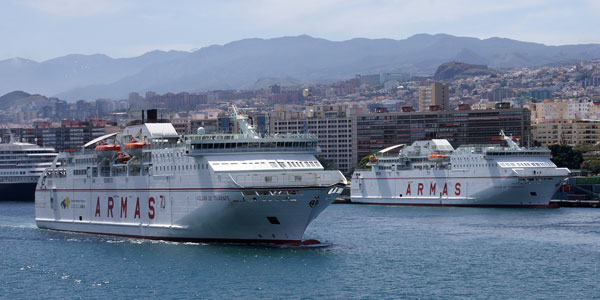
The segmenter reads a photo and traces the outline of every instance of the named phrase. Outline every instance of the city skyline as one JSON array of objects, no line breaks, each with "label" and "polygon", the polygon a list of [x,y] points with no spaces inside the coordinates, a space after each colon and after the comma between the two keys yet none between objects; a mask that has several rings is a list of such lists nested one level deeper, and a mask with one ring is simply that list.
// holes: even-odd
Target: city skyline
[{"label": "city skyline", "polygon": [[0,37],[4,46],[0,51],[0,60],[18,57],[40,61],[71,54],[105,54],[116,58],[137,56],[152,50],[177,50],[188,51],[216,44],[223,44],[247,38],[269,38],[307,34],[311,36],[337,41],[359,38],[387,38],[399,40],[421,33],[435,34],[440,33],[481,38],[499,37],[552,45],[600,43],[600,39],[592,29],[600,26],[600,3],[586,0],[576,1],[506,1],[499,3],[464,0],[442,1],[323,1],[282,2],[266,0],[207,2],[182,1],[173,6],[161,1],[140,1],[120,2],[111,0],[93,1],[84,0],[80,1],[67,0],[47,1],[5,1],[0,6]]}]

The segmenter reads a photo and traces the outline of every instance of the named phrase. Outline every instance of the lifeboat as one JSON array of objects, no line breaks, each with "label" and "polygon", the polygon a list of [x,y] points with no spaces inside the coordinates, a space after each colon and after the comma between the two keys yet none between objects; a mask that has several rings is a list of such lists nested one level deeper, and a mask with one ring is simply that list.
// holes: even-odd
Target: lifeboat
[{"label": "lifeboat", "polygon": [[151,143],[147,142],[131,142],[125,145],[125,149],[127,153],[133,156],[140,156],[143,148],[151,145]]},{"label": "lifeboat", "polygon": [[98,156],[103,157],[113,157],[121,150],[121,146],[120,145],[108,144],[102,144],[97,146],[96,145],[95,152],[96,150]]},{"label": "lifeboat", "polygon": [[377,160],[376,156],[372,155],[369,157],[369,162],[373,164],[374,164],[378,161]]},{"label": "lifeboat", "polygon": [[118,152],[117,155],[116,159],[118,163],[125,163],[130,160],[131,157],[122,152]]},{"label": "lifeboat", "polygon": [[432,161],[442,161],[447,158],[447,156],[439,154],[432,154],[429,156],[429,160]]}]

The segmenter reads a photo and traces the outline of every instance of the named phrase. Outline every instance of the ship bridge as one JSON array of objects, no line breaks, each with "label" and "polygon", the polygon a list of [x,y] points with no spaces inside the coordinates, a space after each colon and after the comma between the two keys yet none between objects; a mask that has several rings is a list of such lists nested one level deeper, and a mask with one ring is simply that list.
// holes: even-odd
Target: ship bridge
[{"label": "ship bridge", "polygon": [[246,135],[230,134],[201,134],[199,135],[186,135],[184,138],[188,155],[221,154],[225,152],[235,153],[236,152],[270,153],[274,152],[299,153],[319,153],[318,140],[315,136],[303,134],[281,135],[272,136],[259,139],[253,138]]}]

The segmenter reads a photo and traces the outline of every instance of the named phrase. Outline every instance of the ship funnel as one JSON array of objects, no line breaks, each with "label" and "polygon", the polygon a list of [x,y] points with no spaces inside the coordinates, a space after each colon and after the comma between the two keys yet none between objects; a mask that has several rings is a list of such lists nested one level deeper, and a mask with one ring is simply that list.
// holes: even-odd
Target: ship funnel
[{"label": "ship funnel", "polygon": [[147,112],[147,120],[149,123],[156,122],[158,120],[157,113],[157,109],[148,109]]}]

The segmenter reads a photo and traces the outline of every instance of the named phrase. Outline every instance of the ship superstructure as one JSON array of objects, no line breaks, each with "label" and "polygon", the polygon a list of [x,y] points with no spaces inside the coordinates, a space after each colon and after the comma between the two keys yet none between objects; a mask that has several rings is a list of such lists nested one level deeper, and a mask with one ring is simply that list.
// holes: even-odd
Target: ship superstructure
[{"label": "ship superstructure", "polygon": [[53,148],[47,147],[41,147],[37,145],[28,143],[16,142],[11,133],[11,140],[7,143],[0,144],[0,200],[5,201],[34,201],[35,189],[38,179],[45,169],[51,165],[57,154]]},{"label": "ship superstructure", "polygon": [[232,110],[241,134],[205,134],[201,127],[195,135],[178,136],[170,123],[148,123],[126,127],[121,133],[102,137],[89,143],[97,145],[95,149],[87,149],[74,153],[61,153],[39,180],[36,193],[36,220],[38,227],[51,229],[166,240],[191,241],[283,243],[300,242],[306,228],[342,191],[347,182],[339,171],[325,171],[315,156],[318,150],[316,137],[308,135],[295,135],[260,137],[239,110],[235,106]]},{"label": "ship superstructure", "polygon": [[[351,191],[351,202],[356,203],[431,206],[518,207],[548,207],[552,196],[569,173],[567,168],[558,168],[550,159],[550,151],[546,148],[522,148],[510,137],[501,132],[502,139],[506,142],[506,146],[492,145],[467,145],[454,149],[447,140],[439,139],[414,142],[411,146],[398,145],[385,149],[370,157],[369,165],[372,170],[356,170],[352,176]],[[396,155],[388,154],[396,149],[400,149]]]}]

